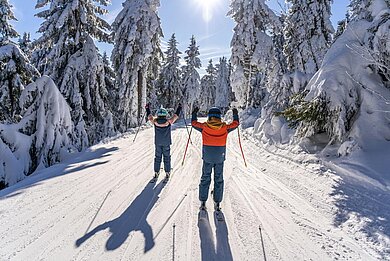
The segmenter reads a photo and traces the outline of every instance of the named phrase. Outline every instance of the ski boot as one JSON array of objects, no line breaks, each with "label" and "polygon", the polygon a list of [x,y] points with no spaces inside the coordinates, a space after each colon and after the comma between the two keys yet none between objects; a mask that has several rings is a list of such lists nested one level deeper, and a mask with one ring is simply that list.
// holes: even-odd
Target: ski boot
[{"label": "ski boot", "polygon": [[221,207],[219,202],[214,202],[214,210],[218,212],[221,211]]},{"label": "ski boot", "polygon": [[150,183],[154,183],[158,180],[159,174],[159,172],[155,172],[154,176],[153,177],[150,182]]},{"label": "ski boot", "polygon": [[206,210],[206,201],[201,201],[200,210]]},{"label": "ski boot", "polygon": [[165,177],[164,182],[167,183],[169,181],[171,173],[169,172],[167,172]]},{"label": "ski boot", "polygon": [[221,222],[225,221],[224,220],[224,216],[221,210],[220,202],[214,202],[214,210],[215,210],[214,212],[216,220],[220,221]]}]

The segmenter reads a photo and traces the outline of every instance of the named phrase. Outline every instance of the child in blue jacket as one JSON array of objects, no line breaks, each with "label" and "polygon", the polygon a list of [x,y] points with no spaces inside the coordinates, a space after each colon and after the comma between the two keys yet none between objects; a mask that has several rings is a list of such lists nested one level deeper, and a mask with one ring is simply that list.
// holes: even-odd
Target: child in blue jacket
[{"label": "child in blue jacket", "polygon": [[167,119],[168,112],[165,108],[160,108],[157,112],[157,117],[152,117],[150,109],[150,104],[146,104],[146,110],[148,119],[154,124],[155,134],[155,149],[154,170],[155,174],[153,179],[155,180],[158,178],[162,160],[164,157],[164,168],[166,175],[166,179],[168,180],[170,176],[171,166],[170,145],[172,144],[171,133],[171,126],[179,117],[182,108],[180,103],[175,113],[172,118]]}]

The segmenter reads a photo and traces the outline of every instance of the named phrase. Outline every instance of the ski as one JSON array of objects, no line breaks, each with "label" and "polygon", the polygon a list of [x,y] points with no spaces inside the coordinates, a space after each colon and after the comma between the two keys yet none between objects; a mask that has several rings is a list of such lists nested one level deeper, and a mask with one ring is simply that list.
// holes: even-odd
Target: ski
[{"label": "ski", "polygon": [[214,215],[215,213],[215,219],[220,222],[224,222],[225,219],[224,216],[223,212],[219,209],[220,210],[215,210]]}]

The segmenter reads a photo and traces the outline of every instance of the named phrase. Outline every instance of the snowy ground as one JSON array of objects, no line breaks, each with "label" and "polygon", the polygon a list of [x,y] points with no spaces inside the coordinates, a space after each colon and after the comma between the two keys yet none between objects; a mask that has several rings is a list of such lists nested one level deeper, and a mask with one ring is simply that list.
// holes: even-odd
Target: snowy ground
[{"label": "snowy ground", "polygon": [[172,161],[174,169],[172,179],[166,184],[162,183],[162,176],[156,184],[149,183],[152,174],[152,164],[154,155],[153,128],[146,128],[140,132],[135,143],[131,142],[135,134],[129,134],[105,143],[97,145],[67,161],[40,172],[7,189],[0,191],[0,260],[266,260],[390,260],[390,191],[388,187],[363,181],[359,182],[347,174],[339,175],[323,166],[313,156],[300,154],[298,158],[292,158],[291,154],[276,153],[258,145],[248,135],[242,140],[249,167],[244,166],[237,140],[237,132],[230,133],[228,144],[228,152],[225,167],[225,197],[222,205],[226,222],[218,222],[214,217],[211,199],[208,203],[208,213],[199,219],[198,185],[201,171],[201,135],[194,131],[185,162],[181,167],[181,163],[188,135],[182,123],[173,130]]}]

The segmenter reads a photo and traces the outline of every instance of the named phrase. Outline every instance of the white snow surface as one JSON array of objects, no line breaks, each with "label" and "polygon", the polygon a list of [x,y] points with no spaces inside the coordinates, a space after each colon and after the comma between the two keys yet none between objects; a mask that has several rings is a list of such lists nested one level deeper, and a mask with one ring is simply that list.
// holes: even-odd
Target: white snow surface
[{"label": "white snow surface", "polygon": [[188,135],[183,123],[179,122],[173,129],[173,143],[171,147],[173,168],[171,180],[165,185],[160,177],[156,184],[149,183],[153,173],[154,146],[153,141],[154,132],[152,128],[143,128],[133,144],[134,134],[129,133],[96,145],[84,152],[75,154],[62,163],[39,171],[15,185],[0,191],[0,260],[266,260],[390,260],[390,188],[373,184],[364,179],[359,182],[340,167],[340,172],[328,170],[315,156],[299,151],[287,151],[264,146],[258,142],[246,130],[241,137],[248,167],[244,167],[236,131],[229,134],[227,156],[224,172],[225,182],[225,192],[222,206],[225,222],[217,221],[214,216],[211,198],[207,203],[208,212],[199,219],[198,185],[202,169],[201,150],[201,134],[192,131],[192,142],[189,146],[185,162],[181,165]]}]

